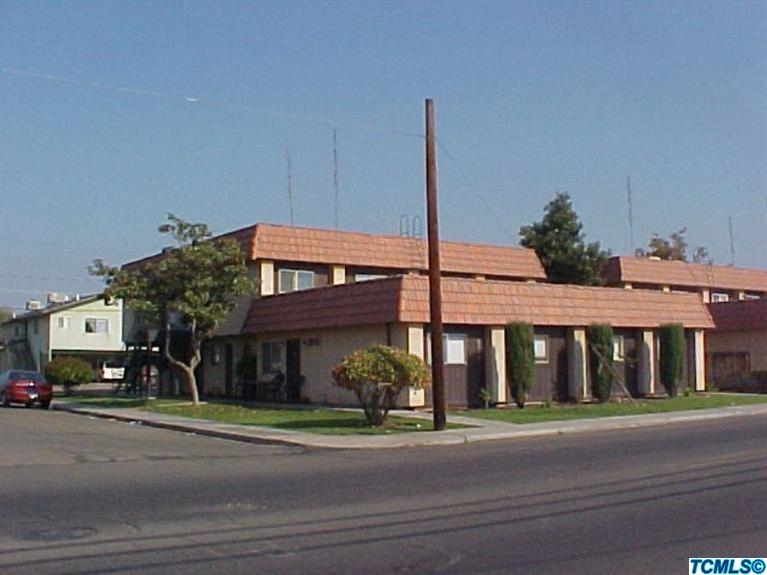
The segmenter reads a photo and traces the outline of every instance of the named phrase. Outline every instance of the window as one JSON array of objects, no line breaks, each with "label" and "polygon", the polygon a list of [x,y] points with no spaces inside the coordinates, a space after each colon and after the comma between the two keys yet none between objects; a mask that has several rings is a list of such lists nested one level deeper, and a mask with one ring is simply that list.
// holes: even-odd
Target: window
[{"label": "window", "polygon": [[68,329],[70,324],[70,318],[67,316],[59,316],[57,319],[57,325],[59,329]]},{"label": "window", "polygon": [[466,337],[462,334],[445,334],[443,337],[443,344],[445,360],[445,364],[466,364]]},{"label": "window", "polygon": [[85,318],[85,333],[108,333],[108,320],[99,318]]},{"label": "window", "polygon": [[285,342],[281,341],[276,341],[272,342],[264,342],[262,345],[262,365],[263,363],[262,373],[269,373],[284,372]]},{"label": "window", "polygon": [[221,350],[219,345],[215,344],[211,346],[211,362],[214,366],[220,364],[221,358]]},{"label": "window", "polygon": [[39,323],[38,319],[34,319],[33,324],[33,332],[36,336],[39,332]]},{"label": "window", "polygon": [[727,293],[717,292],[713,292],[715,293],[711,293],[711,302],[714,303],[728,302],[729,300],[729,296]]},{"label": "window", "polygon": [[548,363],[548,336],[542,335],[534,335],[534,357],[536,363]]},{"label": "window", "polygon": [[613,335],[613,361],[625,361],[624,350],[624,336],[620,335]]},{"label": "window", "polygon": [[314,287],[314,271],[298,270],[283,269],[279,271],[279,293],[285,293],[307,289]]}]

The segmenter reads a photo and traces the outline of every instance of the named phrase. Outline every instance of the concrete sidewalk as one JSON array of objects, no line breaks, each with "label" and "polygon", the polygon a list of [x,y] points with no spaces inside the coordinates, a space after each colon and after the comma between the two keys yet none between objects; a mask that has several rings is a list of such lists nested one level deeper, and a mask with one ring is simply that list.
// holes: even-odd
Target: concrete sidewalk
[{"label": "concrete sidewalk", "polygon": [[[394,433],[390,435],[324,435],[256,426],[229,424],[162,414],[127,408],[100,408],[76,404],[54,403],[53,409],[90,416],[146,425],[153,427],[233,440],[257,443],[274,443],[319,448],[354,449],[392,448],[462,444],[475,442],[604,430],[625,429],[700,421],[741,416],[767,416],[767,404],[651,414],[526,424],[503,423],[450,414],[447,421],[472,427],[435,432]],[[395,411],[394,415],[430,420],[432,415],[423,412]]]}]

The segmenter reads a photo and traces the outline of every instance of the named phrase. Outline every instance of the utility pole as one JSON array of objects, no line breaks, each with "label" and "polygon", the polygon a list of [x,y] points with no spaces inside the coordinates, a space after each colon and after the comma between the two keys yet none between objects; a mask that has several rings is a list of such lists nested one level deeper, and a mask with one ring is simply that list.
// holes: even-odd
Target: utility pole
[{"label": "utility pole", "polygon": [[440,252],[438,224],[437,179],[434,108],[432,99],[427,99],[425,103],[426,117],[426,180],[428,248],[429,258],[429,289],[431,338],[433,424],[435,431],[443,431],[446,426],[446,411],[444,377],[443,337]]}]

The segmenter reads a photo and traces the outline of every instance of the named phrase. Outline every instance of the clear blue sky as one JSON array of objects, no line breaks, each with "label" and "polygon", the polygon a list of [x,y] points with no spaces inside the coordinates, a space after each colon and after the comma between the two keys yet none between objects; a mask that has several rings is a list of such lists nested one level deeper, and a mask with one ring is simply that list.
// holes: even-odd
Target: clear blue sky
[{"label": "clear blue sky", "polygon": [[93,257],[117,264],[156,252],[165,243],[155,230],[170,211],[188,220],[206,222],[218,234],[260,221],[289,223],[286,157],[290,149],[295,224],[333,228],[333,128],[338,132],[340,229],[397,234],[401,215],[424,216],[423,119],[424,98],[435,99],[439,156],[441,234],[447,239],[516,245],[520,226],[541,219],[543,207],[558,190],[570,192],[588,238],[619,254],[630,253],[626,177],[632,177],[635,247],[645,245],[654,231],[664,235],[686,226],[689,244],[707,246],[716,263],[731,263],[728,219],[732,219],[736,265],[767,268],[767,2],[167,2],[2,2],[0,14],[0,304],[17,308],[49,291],[93,293],[101,287],[85,270]]}]

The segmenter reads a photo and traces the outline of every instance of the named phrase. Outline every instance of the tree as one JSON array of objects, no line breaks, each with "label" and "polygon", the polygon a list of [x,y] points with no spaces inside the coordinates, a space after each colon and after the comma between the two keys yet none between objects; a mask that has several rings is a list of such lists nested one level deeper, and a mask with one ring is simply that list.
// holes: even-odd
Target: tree
[{"label": "tree", "polygon": [[532,324],[521,322],[512,322],[507,325],[505,330],[506,338],[506,366],[508,383],[513,399],[519,408],[524,408],[527,396],[533,385],[535,368],[534,347],[534,333]]},{"label": "tree", "polygon": [[[169,364],[180,372],[195,405],[199,403],[195,371],[201,360],[201,344],[213,334],[218,324],[233,310],[236,297],[248,293],[252,288],[239,244],[230,239],[212,239],[206,224],[187,222],[171,214],[167,214],[168,223],[159,226],[158,232],[172,236],[177,247],[165,250],[160,257],[137,267],[119,269],[107,267],[102,260],[96,260],[91,267],[91,273],[106,278],[105,298],[122,298],[130,309],[142,312],[156,325],[164,330],[164,355]],[[172,353],[171,343],[174,321],[186,331],[187,349],[185,356],[178,357]]]},{"label": "tree", "polygon": [[598,242],[586,244],[581,222],[573,209],[569,194],[557,192],[555,198],[546,205],[544,219],[529,226],[521,226],[519,233],[522,237],[520,244],[535,251],[543,266],[550,281],[557,283],[568,283],[586,285],[602,285],[601,268],[609,256],[609,252],[602,250]]},{"label": "tree", "polygon": [[592,387],[592,393],[599,403],[607,402],[610,398],[614,377],[612,369],[613,355],[613,330],[610,324],[592,324],[587,329],[587,336],[589,344],[589,362]]},{"label": "tree", "polygon": [[678,391],[678,385],[683,373],[683,358],[685,350],[685,341],[684,328],[682,324],[665,324],[660,327],[659,339],[660,343],[660,375],[661,381],[669,396],[672,397],[676,396]]},{"label": "tree", "polygon": [[332,375],[335,385],[354,392],[365,414],[368,424],[372,426],[380,426],[384,424],[390,410],[395,406],[396,400],[402,390],[409,385],[418,389],[428,386],[428,372],[424,363],[421,359],[400,349],[381,345],[372,345],[364,349],[353,352],[345,357],[342,362],[333,368]]},{"label": "tree", "polygon": [[[668,238],[664,238],[657,233],[654,233],[648,245],[648,250],[641,249],[637,250],[637,255],[642,256],[659,258],[663,260],[688,262],[687,249],[689,245],[685,238],[687,229],[686,227],[670,234]],[[709,264],[713,263],[706,248],[702,246],[694,247],[692,259],[693,263],[704,263]]]},{"label": "tree", "polygon": [[9,320],[13,318],[13,312],[9,309],[4,307],[0,307],[0,324],[4,323]]},{"label": "tree", "polygon": [[70,395],[72,387],[91,382],[93,378],[93,371],[90,365],[85,361],[80,358],[61,356],[55,358],[45,366],[45,377],[50,383],[63,386],[65,390],[65,395]]}]

